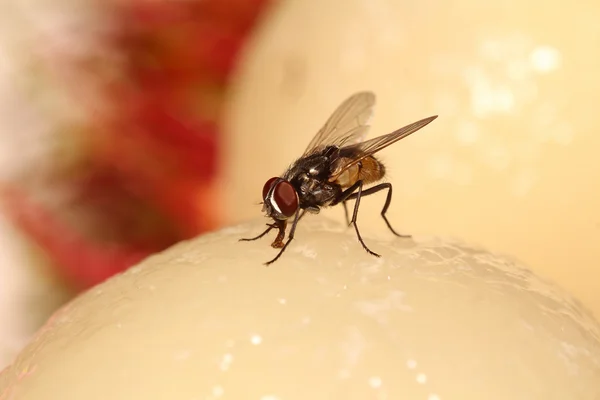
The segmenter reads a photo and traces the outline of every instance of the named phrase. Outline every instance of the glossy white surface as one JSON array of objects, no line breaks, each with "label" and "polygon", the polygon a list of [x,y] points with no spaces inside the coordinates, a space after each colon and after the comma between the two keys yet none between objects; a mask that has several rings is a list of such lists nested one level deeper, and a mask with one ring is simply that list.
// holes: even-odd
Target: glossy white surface
[{"label": "glossy white surface", "polygon": [[173,399],[260,399],[264,400],[335,399],[353,400],[406,398],[427,400],[512,399],[596,399],[600,394],[600,328],[569,296],[507,259],[465,245],[432,238],[415,240],[365,238],[369,245],[384,256],[378,260],[363,251],[352,232],[320,217],[308,217],[285,256],[269,268],[260,264],[275,255],[268,238],[252,243],[239,243],[236,239],[261,232],[264,220],[232,227],[179,245],[146,260],[123,275],[94,288],[57,313],[11,367],[0,376],[0,398],[16,400]]}]

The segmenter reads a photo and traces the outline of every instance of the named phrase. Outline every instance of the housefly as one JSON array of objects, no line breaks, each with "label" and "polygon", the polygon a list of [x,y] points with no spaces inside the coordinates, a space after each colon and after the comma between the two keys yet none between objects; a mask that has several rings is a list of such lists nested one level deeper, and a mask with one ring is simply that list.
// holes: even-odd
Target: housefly
[{"label": "housefly", "polygon": [[[388,134],[364,141],[369,128],[375,102],[375,95],[370,92],[359,92],[346,99],[333,113],[309,144],[303,154],[279,177],[270,178],[262,188],[263,212],[274,221],[267,224],[267,230],[253,238],[244,238],[239,241],[253,241],[261,238],[274,229],[278,229],[278,234],[270,246],[280,249],[277,255],[264,264],[268,265],[278,260],[292,240],[298,223],[307,212],[317,214],[321,208],[334,206],[341,203],[344,207],[347,223],[353,225],[359,242],[368,253],[377,257],[381,256],[370,250],[362,239],[357,224],[357,218],[361,198],[387,189],[387,195],[381,215],[391,232],[400,237],[410,237],[410,235],[401,235],[393,229],[386,216],[392,197],[392,184],[385,182],[365,189],[365,186],[381,181],[385,174],[385,166],[373,155],[379,151],[419,130],[437,118],[437,115],[420,120]],[[355,200],[353,212],[350,220],[346,203],[350,200]],[[291,228],[287,239],[284,244],[287,225],[291,219]]]}]

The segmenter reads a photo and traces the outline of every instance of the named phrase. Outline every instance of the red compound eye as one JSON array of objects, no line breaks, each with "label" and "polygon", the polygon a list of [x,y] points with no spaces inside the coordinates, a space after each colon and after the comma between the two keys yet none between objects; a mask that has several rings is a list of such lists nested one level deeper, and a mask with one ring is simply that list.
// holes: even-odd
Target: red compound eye
[{"label": "red compound eye", "polygon": [[273,195],[273,199],[275,203],[283,215],[287,217],[291,217],[297,211],[298,207],[298,197],[296,192],[293,186],[289,182],[285,181],[281,181],[276,184]]},{"label": "red compound eye", "polygon": [[274,182],[279,178],[276,177],[272,177],[274,178],[270,178],[265,184],[263,188],[262,194],[263,196],[263,200],[266,200],[266,197]]}]

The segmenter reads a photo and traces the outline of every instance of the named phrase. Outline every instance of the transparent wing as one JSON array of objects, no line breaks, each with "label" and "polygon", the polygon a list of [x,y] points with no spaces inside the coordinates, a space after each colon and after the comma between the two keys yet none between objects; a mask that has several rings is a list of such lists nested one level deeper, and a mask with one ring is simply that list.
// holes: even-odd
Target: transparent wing
[{"label": "transparent wing", "polygon": [[346,146],[341,149],[340,153],[349,155],[340,157],[340,164],[335,166],[329,180],[334,182],[340,174],[363,159],[376,153],[386,147],[398,141],[423,128],[437,118],[437,115],[423,119],[401,128],[391,133],[374,138],[367,141]]},{"label": "transparent wing", "polygon": [[371,92],[358,92],[347,99],[335,110],[324,125],[310,142],[303,155],[305,156],[327,145],[332,145],[341,147],[345,144],[352,143],[357,143],[363,140],[370,127],[370,121],[373,114],[373,108],[375,104],[375,95]]}]

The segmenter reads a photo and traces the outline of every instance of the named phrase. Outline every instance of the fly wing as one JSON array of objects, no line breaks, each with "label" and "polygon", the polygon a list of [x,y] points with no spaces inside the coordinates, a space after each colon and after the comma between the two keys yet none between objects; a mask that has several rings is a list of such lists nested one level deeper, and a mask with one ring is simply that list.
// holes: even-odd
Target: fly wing
[{"label": "fly wing", "polygon": [[346,144],[354,143],[358,143],[363,140],[369,129],[375,103],[375,95],[371,92],[358,92],[347,99],[334,111],[325,124],[314,137],[304,152],[303,156],[309,155],[315,151],[329,145],[340,147]]},{"label": "fly wing", "polygon": [[328,181],[335,181],[341,173],[365,158],[374,154],[386,147],[398,141],[423,128],[437,118],[437,115],[423,119],[401,128],[391,133],[374,138],[367,141],[346,146],[341,149],[339,153],[352,155],[352,157],[340,157],[337,165],[335,165]]}]

